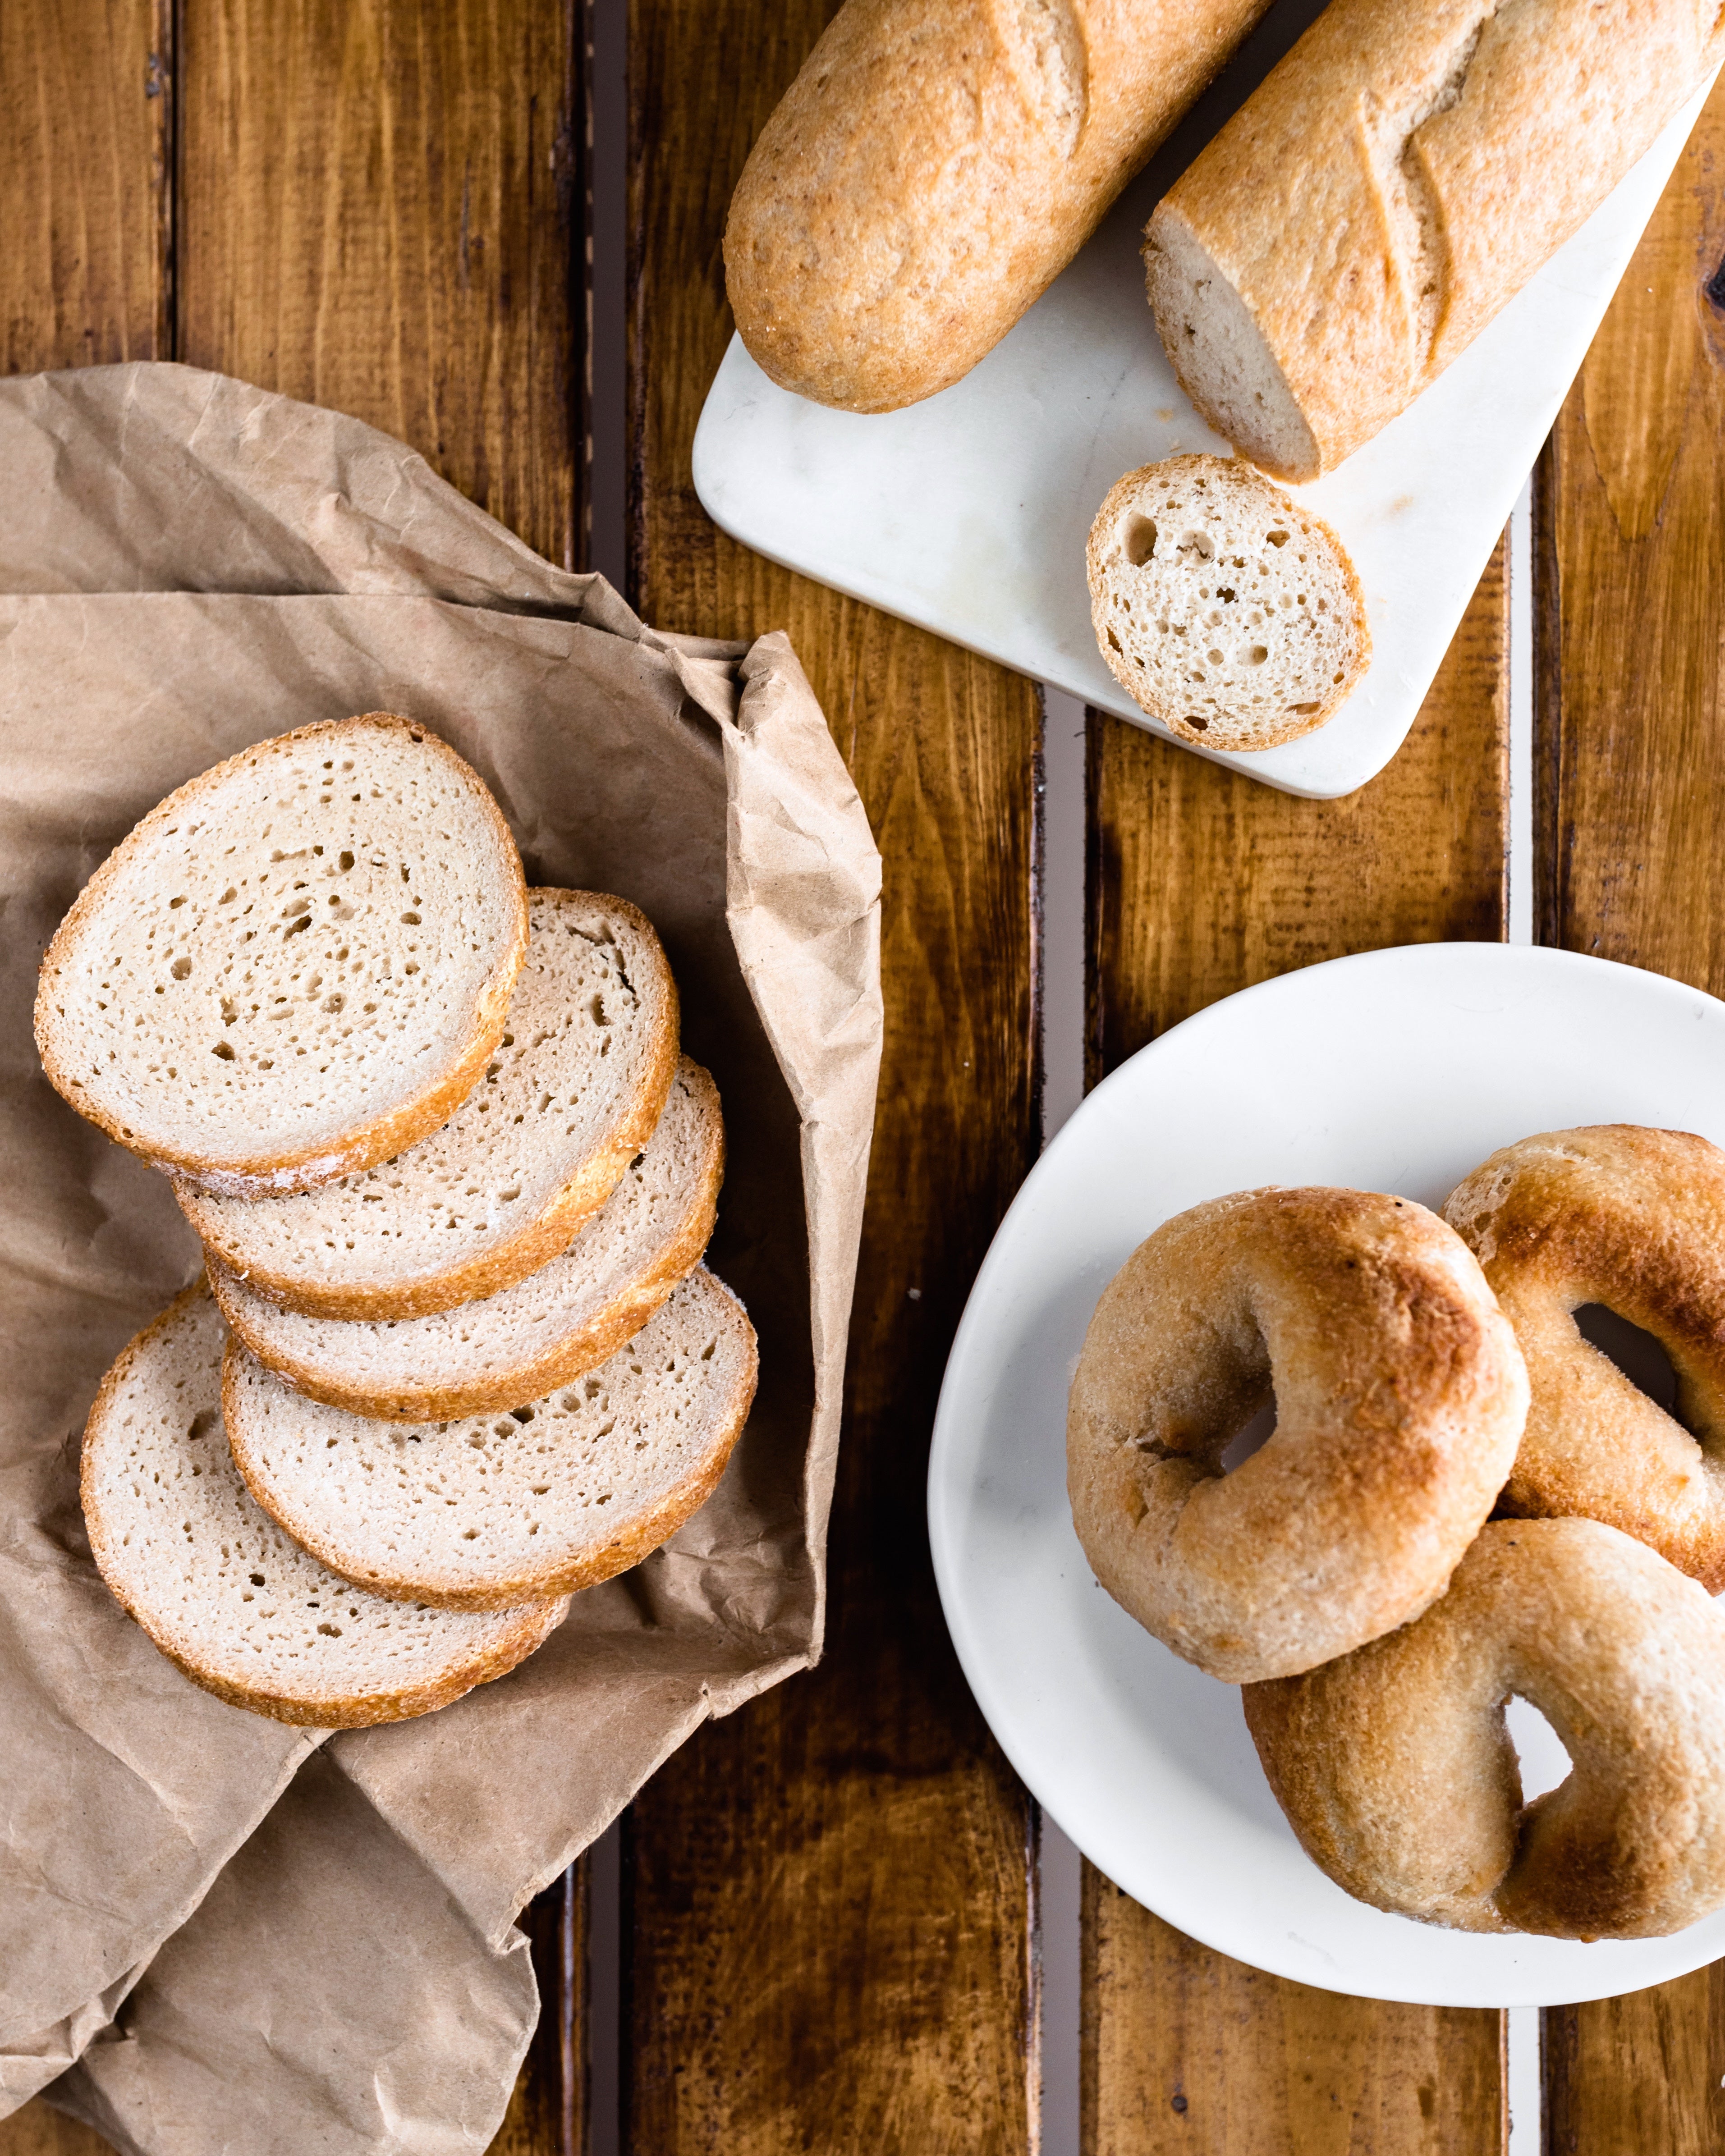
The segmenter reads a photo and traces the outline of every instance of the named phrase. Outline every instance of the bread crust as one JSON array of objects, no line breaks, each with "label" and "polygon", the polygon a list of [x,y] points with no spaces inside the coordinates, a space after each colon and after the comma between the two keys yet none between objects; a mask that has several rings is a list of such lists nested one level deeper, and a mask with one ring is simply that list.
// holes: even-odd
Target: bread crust
[{"label": "bread crust", "polygon": [[1267,0],[1050,0],[1040,8],[1010,0],[848,0],[818,42],[753,146],[732,200],[723,244],[727,293],[746,347],[775,382],[819,403],[860,413],[893,410],[933,394],[963,377],[992,348],[1070,260],[1120,192],[1262,13]]},{"label": "bread crust", "polygon": [[[480,1079],[504,1030],[510,999],[527,948],[526,884],[515,842],[489,789],[456,752],[424,724],[388,712],[372,712],[297,729],[229,757],[185,783],[146,814],[94,873],[57,930],[43,961],[35,1007],[35,1038],[44,1071],[63,1098],[117,1142],[172,1172],[183,1186],[234,1197],[261,1197],[311,1190],[388,1159],[446,1122]],[[332,1144],[234,1155],[222,1160],[157,1143],[147,1146],[104,1106],[89,1099],[60,1052],[52,998],[54,983],[61,971],[77,962],[82,937],[97,908],[149,834],[196,803],[227,772],[267,747],[317,740],[339,744],[357,728],[381,726],[401,729],[449,764],[470,793],[475,809],[492,830],[515,898],[516,930],[476,1000],[469,1038],[444,1070],[414,1098],[367,1117]]]},{"label": "bread crust", "polygon": [[[1158,329],[1183,388],[1219,432],[1281,479],[1307,481],[1332,468],[1413,402],[1594,211],[1721,55],[1717,8],[1697,0],[1534,0],[1512,8],[1489,0],[1334,0],[1162,200],[1146,229],[1146,262]],[[1183,237],[1207,255],[1215,278],[1239,295],[1312,438],[1303,461],[1289,461],[1225,413],[1178,306],[1170,260]]]},{"label": "bread crust", "polygon": [[[656,1016],[647,1040],[644,1079],[635,1093],[620,1104],[608,1136],[562,1183],[544,1207],[509,1238],[457,1263],[404,1281],[377,1278],[330,1284],[250,1255],[236,1242],[201,1188],[182,1178],[174,1178],[175,1196],[205,1248],[211,1269],[235,1273],[266,1299],[306,1314],[336,1319],[403,1318],[429,1315],[485,1299],[522,1280],[562,1252],[607,1201],[634,1157],[649,1140],[664,1107],[680,1059],[680,1011],[675,981],[655,933],[644,914],[627,901],[604,894],[602,903],[629,920],[644,937],[643,954],[655,970]],[[501,1039],[508,1014],[506,1007],[475,1078]],[[548,888],[535,896],[546,898],[599,896]]]},{"label": "bread crust", "polygon": [[[1350,557],[1329,524],[1275,488],[1250,465],[1204,454],[1188,454],[1137,469],[1117,481],[1099,509],[1086,543],[1086,570],[1097,645],[1103,661],[1136,702],[1176,737],[1212,751],[1258,752],[1301,737],[1327,722],[1353,692],[1371,664],[1371,639],[1363,593]],[[1201,475],[1216,489],[1255,496],[1333,564],[1352,613],[1355,647],[1339,679],[1315,683],[1319,693],[1299,711],[1291,710],[1277,722],[1194,726],[1188,716],[1194,700],[1189,690],[1176,700],[1159,692],[1150,672],[1131,663],[1131,655],[1111,634],[1110,615],[1112,542],[1121,517],[1152,483],[1185,480],[1189,475]],[[1219,563],[1217,586],[1227,580]]]},{"label": "bread crust", "polygon": [[643,1327],[701,1258],[711,1235],[723,1173],[724,1142],[716,1088],[708,1072],[685,1057],[679,1077],[706,1096],[711,1103],[712,1140],[675,1235],[662,1247],[650,1266],[619,1291],[606,1306],[559,1342],[485,1382],[458,1385],[404,1383],[382,1393],[348,1383],[315,1362],[290,1355],[254,1323],[254,1314],[232,1279],[218,1264],[210,1266],[211,1284],[231,1332],[285,1384],[310,1398],[362,1416],[407,1422],[439,1421],[510,1407],[540,1398],[604,1363]]},{"label": "bread crust", "polygon": [[351,1550],[337,1549],[319,1522],[289,1501],[261,1472],[245,1411],[244,1346],[230,1341],[223,1367],[223,1412],[234,1462],[257,1503],[300,1545],[337,1575],[384,1599],[409,1600],[454,1611],[494,1611],[579,1591],[631,1568],[670,1537],[714,1491],[747,1422],[758,1378],[758,1346],[746,1319],[748,1353],[730,1396],[714,1420],[709,1444],[687,1475],[650,1506],[644,1507],[606,1540],[563,1559],[521,1570],[482,1588],[465,1585],[429,1568],[408,1578],[393,1552],[359,1563]]},{"label": "bread crust", "polygon": [[[1693,1133],[1609,1125],[1538,1134],[1498,1151],[1456,1188],[1445,1214],[1476,1255],[1521,1344],[1532,1389],[1526,1430],[1501,1502],[1503,1509],[1525,1517],[1579,1516],[1602,1521],[1644,1542],[1715,1594],[1725,1589],[1725,1152]],[[1575,1310],[1601,1303],[1661,1342],[1678,1376],[1677,1417],[1668,1414],[1577,1331]]]},{"label": "bread crust", "polygon": [[516,1612],[516,1621],[492,1635],[485,1645],[430,1681],[360,1696],[331,1694],[292,1699],[265,1686],[243,1685],[201,1663],[191,1646],[153,1614],[137,1606],[117,1583],[96,1467],[96,1453],[103,1425],[138,1356],[193,1303],[210,1292],[202,1276],[182,1291],[122,1352],[105,1377],[86,1421],[80,1456],[80,1494],[93,1558],[110,1594],[163,1655],[200,1687],[233,1705],[291,1726],[333,1729],[367,1727],[417,1717],[449,1704],[477,1686],[503,1676],[538,1648],[567,1614],[567,1597],[530,1604]]},{"label": "bread crust", "polygon": [[[1555,1520],[1491,1522],[1461,1560],[1445,1595],[1416,1622],[1311,1672],[1245,1688],[1245,1717],[1273,1790],[1309,1856],[1344,1890],[1374,1907],[1449,1928],[1590,1939],[1666,1936],[1725,1902],[1725,1611],[1651,1549],[1602,1523]],[[1570,1753],[1574,1770],[1564,1784],[1523,1807],[1519,1772],[1502,1712],[1510,1695],[1522,1696],[1546,1714]]]},{"label": "bread crust", "polygon": [[[1105,1290],[1087,1333],[1068,1401],[1068,1486],[1076,1530],[1100,1584],[1151,1632],[1212,1676],[1242,1683],[1310,1669],[1415,1617],[1435,1599],[1490,1510],[1515,1455],[1528,1396],[1519,1350],[1470,1251],[1435,1214],[1394,1196],[1345,1189],[1274,1188],[1234,1194],[1176,1216],[1141,1245]],[[1235,1435],[1273,1394],[1278,1425],[1266,1445],[1224,1478],[1221,1458]]]}]

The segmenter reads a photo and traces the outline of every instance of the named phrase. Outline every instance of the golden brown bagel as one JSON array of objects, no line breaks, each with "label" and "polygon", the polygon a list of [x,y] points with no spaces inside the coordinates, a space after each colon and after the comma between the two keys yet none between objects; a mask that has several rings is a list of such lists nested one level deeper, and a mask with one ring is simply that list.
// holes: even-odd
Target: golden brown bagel
[{"label": "golden brown bagel", "polygon": [[[1514,1456],[1527,1405],[1527,1380],[1513,1337],[1466,1246],[1434,1214],[1408,1200],[1355,1190],[1265,1188],[1213,1200],[1168,1222],[1136,1250],[1103,1294],[1086,1338],[1068,1403],[1068,1487],[1078,1533],[1100,1582],[1146,1628],[1211,1676],[1240,1683],[1308,1670],[1419,1615],[1438,1595],[1491,1508]],[[1262,1449],[1224,1480],[1222,1454],[1274,1389],[1278,1427]]]},{"label": "golden brown bagel", "polygon": [[[1593,1521],[1493,1521],[1465,1555],[1445,1596],[1417,1622],[1307,1675],[1245,1688],[1245,1717],[1272,1787],[1307,1852],[1337,1885],[1372,1906],[1439,1925],[1477,1932],[1517,1930],[1579,1939],[1663,1936],[1693,1922],[1725,1902],[1725,1610],[1645,1545]],[[1545,1713],[1569,1751],[1574,1771],[1561,1786],[1525,1806],[1503,1708],[1517,1693]]]},{"label": "golden brown bagel", "polygon": [[[1725,1586],[1725,1154],[1701,1137],[1626,1125],[1587,1127],[1533,1136],[1496,1152],[1451,1194],[1445,1214],[1475,1252],[1520,1341],[1532,1389],[1525,1435],[1502,1498],[1503,1509],[1522,1517],[1589,1517],[1635,1536],[1715,1594]],[[1576,1329],[1576,1308],[1601,1303],[1660,1340],[1677,1373],[1676,1420],[1645,1395]]]}]

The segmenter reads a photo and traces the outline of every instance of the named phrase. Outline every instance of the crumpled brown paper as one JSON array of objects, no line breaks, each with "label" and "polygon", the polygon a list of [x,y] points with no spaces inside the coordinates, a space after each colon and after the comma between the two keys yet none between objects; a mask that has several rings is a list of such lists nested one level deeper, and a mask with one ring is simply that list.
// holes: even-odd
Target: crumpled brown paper
[{"label": "crumpled brown paper", "polygon": [[[745,649],[654,634],[602,581],[547,565],[388,438],[347,418],[191,369],[146,364],[0,382],[0,1270],[7,1390],[0,1408],[0,1750],[8,1827],[0,1853],[0,2115],[39,2087],[140,2156],[480,2150],[496,2129],[536,2008],[516,1911],[591,1840],[691,1730],[814,1659],[823,1623],[824,1537],[879,1054],[878,860],[861,806],[786,639]],[[64,1108],[35,1066],[29,1013],[40,952],[77,889],[135,819],[177,783],[247,743],[295,725],[382,707],[423,718],[471,761],[497,793],[535,882],[619,891],[656,923],[679,978],[685,1048],[715,1072],[726,1111],[729,1167],[710,1262],[746,1301],[760,1336],[762,1381],[748,1428],[717,1492],[671,1543],[632,1573],[576,1597],[568,1621],[527,1665],[433,1717],[321,1741],[226,1707],[182,1679],[109,1598],[90,1565],[74,1491],[80,1423],[106,1363],[197,1268],[198,1251],[162,1179]]]}]

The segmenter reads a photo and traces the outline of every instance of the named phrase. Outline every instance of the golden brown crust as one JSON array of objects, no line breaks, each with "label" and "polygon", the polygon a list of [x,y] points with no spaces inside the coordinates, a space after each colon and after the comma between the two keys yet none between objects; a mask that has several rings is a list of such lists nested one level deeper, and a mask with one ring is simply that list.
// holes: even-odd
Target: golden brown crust
[{"label": "golden brown crust", "polygon": [[[1145,1627],[1210,1675],[1239,1683],[1308,1669],[1410,1620],[1434,1601],[1491,1508],[1512,1460],[1527,1404],[1526,1378],[1513,1337],[1466,1246],[1434,1215],[1407,1200],[1358,1190],[1266,1188],[1213,1200],[1168,1222],[1142,1245],[1106,1289],[1087,1334],[1068,1403],[1068,1484],[1076,1529],[1100,1583]],[[1262,1449],[1224,1479],[1222,1454],[1271,1393],[1278,1427]]]},{"label": "golden brown crust", "polygon": [[1285,480],[1308,480],[1331,469],[1408,407],[1592,213],[1719,57],[1717,11],[1695,0],[1632,0],[1607,8],[1578,0],[1538,0],[1512,8],[1486,0],[1334,0],[1162,200],[1147,231],[1153,254],[1171,223],[1183,226],[1245,304],[1314,440],[1310,465],[1274,462],[1230,424],[1186,357],[1189,346],[1158,305],[1157,323],[1183,388],[1223,435]]},{"label": "golden brown crust", "polygon": [[753,146],[732,198],[723,240],[727,291],[745,346],[774,382],[824,404],[860,412],[891,411],[931,395],[965,375],[1035,300],[1092,232],[1111,202],[1264,10],[1265,0],[1065,0],[1037,9],[999,0],[848,0],[822,36]]},{"label": "golden brown crust", "polygon": [[[1667,1935],[1725,1902],[1725,1610],[1644,1545],[1593,1521],[1490,1522],[1462,1559],[1445,1597],[1416,1622],[1311,1672],[1245,1688],[1245,1717],[1273,1789],[1309,1856],[1344,1890],[1377,1907],[1447,1928],[1589,1939]],[[1569,1751],[1574,1771],[1563,1785],[1526,1805],[1503,1709],[1512,1694],[1540,1708]]]},{"label": "golden brown crust", "polygon": [[50,1001],[53,982],[59,970],[72,961],[84,927],[107,889],[126,865],[132,840],[179,813],[233,764],[270,743],[259,743],[198,775],[157,804],[99,866],[60,924],[43,960],[35,1008],[35,1037],[44,1073],[67,1102],[117,1142],[173,1172],[178,1183],[234,1197],[263,1197],[310,1190],[389,1159],[446,1122],[480,1079],[504,1031],[511,995],[527,950],[526,883],[514,840],[490,791],[455,751],[424,725],[388,712],[373,712],[300,728],[275,739],[285,742],[336,737],[358,726],[389,726],[404,730],[454,767],[499,841],[505,867],[512,871],[517,929],[477,1000],[470,1039],[454,1062],[418,1097],[362,1122],[335,1143],[222,1162],[162,1147],[146,1148],[119,1119],[90,1099],[59,1055]]},{"label": "golden brown crust", "polygon": [[255,1501],[293,1538],[331,1571],[377,1596],[457,1611],[498,1610],[573,1593],[627,1571],[668,1540],[713,1492],[747,1421],[758,1378],[758,1348],[751,1327],[748,1358],[730,1400],[715,1424],[709,1447],[686,1479],[601,1548],[480,1589],[463,1587],[429,1573],[409,1582],[376,1567],[355,1565],[349,1553],[336,1552],[316,1521],[298,1513],[261,1475],[247,1440],[245,1418],[240,1409],[239,1346],[230,1341],[223,1367],[223,1410],[235,1464]]},{"label": "golden brown crust", "polygon": [[[1725,1153],[1697,1135],[1630,1126],[1600,1126],[1539,1134],[1500,1150],[1461,1183],[1445,1204],[1445,1214],[1476,1253],[1521,1342],[1532,1388],[1527,1429],[1502,1499],[1503,1509],[1527,1517],[1579,1516],[1603,1521],[1649,1544],[1715,1594],[1725,1588]],[[1574,1311],[1601,1303],[1661,1342],[1678,1375],[1677,1419],[1666,1413],[1578,1332]]]},{"label": "golden brown crust", "polygon": [[724,1167],[723,1124],[717,1120],[717,1091],[706,1070],[685,1058],[680,1069],[685,1081],[710,1095],[714,1110],[712,1149],[701,1164],[700,1188],[675,1240],[665,1246],[655,1262],[583,1325],[553,1346],[484,1382],[458,1385],[402,1383],[384,1393],[347,1383],[325,1368],[285,1353],[279,1342],[257,1330],[246,1301],[218,1262],[210,1265],[210,1282],[230,1329],[282,1382],[311,1399],[370,1418],[410,1422],[437,1421],[507,1408],[543,1396],[601,1364],[633,1338],[699,1262],[711,1236]]},{"label": "golden brown crust", "polygon": [[207,1669],[172,1630],[135,1604],[117,1584],[109,1545],[107,1519],[94,1475],[95,1440],[137,1355],[193,1302],[210,1292],[202,1276],[186,1288],[127,1345],[105,1376],[86,1421],[80,1455],[80,1496],[94,1561],[110,1594],[162,1653],[201,1688],[235,1706],[291,1726],[325,1728],[362,1727],[417,1717],[447,1705],[477,1686],[503,1676],[538,1648],[567,1614],[567,1598],[531,1601],[520,1609],[515,1624],[434,1681],[389,1691],[307,1700],[288,1699],[264,1686],[239,1685]]},{"label": "golden brown crust", "polygon": [[[644,1075],[637,1093],[620,1104],[608,1137],[512,1238],[444,1270],[404,1281],[378,1281],[330,1285],[278,1269],[239,1248],[198,1188],[175,1177],[175,1196],[207,1251],[212,1267],[238,1274],[258,1293],[286,1308],[335,1319],[384,1319],[428,1316],[489,1297],[527,1277],[565,1250],[587,1221],[601,1209],[657,1126],[680,1060],[680,1010],[675,983],[650,922],[629,902],[607,896],[603,902],[637,925],[660,973],[657,1011]],[[485,1055],[502,1035],[502,1020]],[[547,897],[570,895],[547,890]]]}]

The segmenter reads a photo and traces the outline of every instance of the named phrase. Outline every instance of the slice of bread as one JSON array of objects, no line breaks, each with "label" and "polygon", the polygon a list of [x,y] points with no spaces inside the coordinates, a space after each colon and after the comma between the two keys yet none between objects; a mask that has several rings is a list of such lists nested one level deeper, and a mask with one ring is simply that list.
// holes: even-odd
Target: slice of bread
[{"label": "slice of bread", "polygon": [[216,1191],[246,1195],[309,1189],[390,1158],[442,1125],[484,1071],[503,1028],[527,939],[524,882],[516,848],[490,793],[462,759],[424,726],[387,713],[305,727],[254,746],[193,779],[146,816],[97,870],[53,937],[41,973],[34,1019],[46,1075],[70,1104],[124,1145]]},{"label": "slice of bread", "polygon": [[216,1267],[211,1281],[234,1334],[285,1383],[314,1399],[361,1415],[409,1421],[443,1419],[513,1407],[567,1383],[615,1353],[643,1327],[699,1260],[711,1234],[723,1164],[723,1129],[717,1091],[706,1070],[684,1058],[656,1130],[606,1204],[566,1250],[525,1280],[488,1299],[427,1317],[395,1320],[328,1320],[281,1309]]},{"label": "slice of bread", "polygon": [[444,1128],[408,1152],[313,1194],[264,1201],[228,1199],[181,1186],[181,1204],[216,1263],[268,1299],[316,1316],[353,1319],[421,1317],[500,1292],[547,1263],[606,1201],[657,1125],[678,1060],[678,1011],[675,984],[657,936],[638,910],[615,897],[541,889],[529,894],[530,944],[502,1036],[480,1082]]},{"label": "slice of bread", "polygon": [[1215,750],[1266,749],[1310,732],[1334,715],[1367,670],[1371,647],[1363,600],[1352,564],[1332,531],[1243,462],[1189,454],[1127,474],[1107,495],[1091,530],[1086,557],[1094,628],[1104,661],[1138,705],[1182,739]]},{"label": "slice of bread", "polygon": [[713,1490],[747,1415],[757,1378],[756,1337],[739,1301],[703,1267],[692,1273],[624,1350],[570,1386],[507,1413],[414,1425],[359,1418],[293,1393],[235,1341],[225,1358],[223,1398],[234,1457],[258,1502],[322,1562],[377,1593],[463,1610],[494,1609],[592,1585],[632,1566],[665,1541]]},{"label": "slice of bread", "polygon": [[512,1668],[540,1645],[567,1611],[561,1598],[474,1615],[367,1594],[331,1573],[290,1540],[254,1502],[233,1465],[219,1404],[226,1327],[202,1281],[185,1291],[123,1352],[105,1378],[85,1427],[80,1489],[93,1555],[107,1586],[161,1649],[193,1681],[226,1701],[285,1722],[322,1727],[362,1727],[426,1713]]}]

